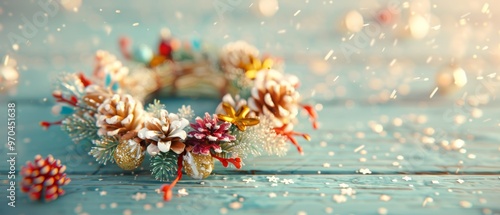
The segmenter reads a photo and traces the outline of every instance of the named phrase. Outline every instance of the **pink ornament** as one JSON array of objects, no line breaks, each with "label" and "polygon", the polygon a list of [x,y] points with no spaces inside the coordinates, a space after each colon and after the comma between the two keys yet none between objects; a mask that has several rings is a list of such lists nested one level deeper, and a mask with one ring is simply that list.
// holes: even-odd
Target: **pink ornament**
[{"label": "pink ornament", "polygon": [[51,201],[57,199],[58,196],[62,196],[65,192],[61,187],[68,184],[71,180],[67,177],[65,172],[66,166],[61,164],[60,160],[57,160],[51,155],[44,159],[40,155],[36,155],[33,162],[29,161],[22,168],[20,173],[23,178],[21,184],[21,190],[28,193],[30,198],[33,200],[40,200]]}]

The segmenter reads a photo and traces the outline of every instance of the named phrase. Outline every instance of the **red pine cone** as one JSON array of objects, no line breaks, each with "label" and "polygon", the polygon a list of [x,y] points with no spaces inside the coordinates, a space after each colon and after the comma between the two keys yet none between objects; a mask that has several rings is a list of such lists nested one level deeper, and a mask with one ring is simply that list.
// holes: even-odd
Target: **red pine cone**
[{"label": "red pine cone", "polygon": [[48,157],[44,159],[40,155],[36,155],[33,162],[29,161],[22,168],[20,173],[23,178],[21,184],[21,190],[28,193],[30,198],[33,200],[40,200],[51,201],[57,199],[58,196],[62,196],[65,192],[61,187],[68,184],[71,180],[67,177],[65,171],[67,166],[61,165],[61,161],[54,159],[52,155],[48,155]]}]

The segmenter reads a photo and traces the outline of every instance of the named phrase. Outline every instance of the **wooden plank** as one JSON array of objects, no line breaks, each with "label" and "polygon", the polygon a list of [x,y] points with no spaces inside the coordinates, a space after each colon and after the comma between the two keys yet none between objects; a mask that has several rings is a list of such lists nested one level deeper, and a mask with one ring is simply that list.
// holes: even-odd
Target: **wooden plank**
[{"label": "wooden plank", "polygon": [[[418,108],[410,107],[385,107],[387,111],[374,113],[361,107],[348,109],[337,106],[325,106],[320,114],[322,126],[318,131],[313,131],[308,123],[303,123],[297,126],[298,131],[309,133],[313,140],[309,142],[301,140],[305,152],[304,156],[299,155],[292,146],[288,155],[280,158],[273,156],[263,156],[247,159],[244,171],[249,172],[261,171],[266,172],[278,170],[284,173],[310,173],[320,171],[324,173],[354,173],[361,168],[368,168],[374,173],[409,173],[430,172],[499,173],[500,156],[498,142],[500,138],[494,131],[482,128],[493,126],[475,122],[456,128],[452,127],[448,129],[443,122],[434,119],[438,109],[429,109],[425,116],[429,119],[427,123],[421,124],[412,123],[408,113],[418,114]],[[87,153],[89,145],[72,143],[66,135],[56,127],[45,131],[37,123],[43,120],[57,120],[57,117],[50,116],[50,105],[18,103],[17,140],[18,160],[23,162],[31,159],[37,154],[52,154],[63,161],[68,167],[69,172],[87,174],[96,171],[99,167]],[[426,128],[442,129],[447,135],[445,139],[451,141],[457,138],[465,140],[465,152],[446,150],[438,143],[428,144],[421,142]],[[199,108],[197,114],[201,114],[205,111],[210,111],[217,103],[211,100],[169,100],[167,104],[170,110],[175,110],[183,104],[187,103]],[[384,126],[385,135],[375,132],[369,127],[370,121],[379,123]],[[118,173],[123,172],[112,164],[100,169],[100,173]],[[400,118],[404,121],[403,126],[391,126],[392,119]],[[386,118],[390,119],[388,123],[380,123],[382,114]],[[7,169],[7,163],[1,162],[0,166],[1,171]],[[500,114],[500,110],[492,109],[489,115]],[[227,170],[220,168],[220,172],[229,173],[235,170]],[[143,166],[146,170],[148,166],[146,162]],[[436,142],[440,140],[436,136]],[[0,126],[3,130],[5,125]]]},{"label": "wooden plank", "polygon": [[[156,214],[160,212],[167,214],[250,214],[264,213],[269,214],[322,214],[328,212],[335,214],[377,214],[385,210],[392,214],[404,214],[410,212],[414,214],[500,214],[498,202],[500,190],[500,180],[499,176],[483,175],[350,175],[302,175],[298,174],[230,175],[214,175],[202,181],[192,180],[187,177],[180,182],[174,191],[176,195],[171,202],[163,202],[160,195],[156,191],[162,183],[152,181],[149,175],[70,175],[72,183],[64,188],[68,193],[57,201],[47,204],[30,202],[25,194],[18,193],[16,209],[3,210],[1,214],[30,214],[33,210],[40,214],[112,214]],[[189,196],[180,196],[179,191],[185,189]],[[276,183],[268,179],[273,176],[279,178]],[[4,197],[1,204],[6,204]]]}]

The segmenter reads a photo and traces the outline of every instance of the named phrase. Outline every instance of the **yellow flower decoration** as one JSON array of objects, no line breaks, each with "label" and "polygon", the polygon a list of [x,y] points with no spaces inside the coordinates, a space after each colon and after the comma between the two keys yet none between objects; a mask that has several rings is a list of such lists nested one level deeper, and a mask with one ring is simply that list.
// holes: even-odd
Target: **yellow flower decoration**
[{"label": "yellow flower decoration", "polygon": [[266,59],[262,62],[257,58],[253,58],[252,56],[252,62],[249,64],[248,65],[244,65],[244,69],[246,70],[245,74],[247,78],[251,79],[251,80],[255,79],[256,76],[259,71],[263,69],[269,69],[273,66],[274,62],[272,59],[268,58]]},{"label": "yellow flower decoration", "polygon": [[244,105],[236,112],[232,106],[229,103],[223,102],[222,106],[225,111],[228,115],[219,114],[217,115],[220,120],[224,121],[229,122],[237,126],[237,128],[241,131],[245,131],[247,126],[251,126],[256,125],[260,122],[259,119],[255,118],[246,118],[247,114],[249,113],[250,109],[248,106]]}]

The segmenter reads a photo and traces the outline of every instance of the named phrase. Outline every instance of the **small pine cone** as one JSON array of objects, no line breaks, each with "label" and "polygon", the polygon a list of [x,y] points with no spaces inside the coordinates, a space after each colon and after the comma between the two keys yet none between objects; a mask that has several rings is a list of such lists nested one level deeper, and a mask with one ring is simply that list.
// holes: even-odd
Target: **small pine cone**
[{"label": "small pine cone", "polygon": [[194,179],[202,179],[208,177],[211,173],[214,168],[214,162],[212,157],[210,154],[206,155],[202,154],[195,154],[188,152],[184,155],[183,164],[183,168],[187,175]]},{"label": "small pine cone", "polygon": [[217,107],[215,113],[218,114],[226,114],[226,113],[222,106],[223,103],[228,103],[234,110],[238,110],[247,105],[247,101],[244,99],[239,96],[241,95],[235,95],[234,98],[231,94],[227,94],[222,97],[222,100]]},{"label": "small pine cone", "polygon": [[297,115],[299,107],[299,100],[300,96],[291,83],[285,79],[273,78],[268,78],[268,76],[278,77],[277,73],[281,74],[280,72],[272,70],[263,71],[256,77],[255,85],[252,89],[251,96],[248,101],[248,105],[252,111],[254,111],[256,115],[263,115],[268,116],[273,119],[274,128],[282,127],[283,125],[292,124]]},{"label": "small pine cone", "polygon": [[85,89],[85,94],[83,97],[83,101],[89,106],[97,109],[106,99],[110,98],[113,94],[111,90],[110,89],[106,89],[97,85],[91,85],[86,88]]},{"label": "small pine cone", "polygon": [[64,191],[61,187],[68,184],[71,180],[67,177],[65,171],[67,166],[61,165],[61,161],[55,159],[50,155],[44,159],[38,154],[33,162],[28,161],[25,166],[22,167],[20,174],[23,178],[21,182],[21,188],[22,192],[28,192],[31,200],[40,200],[51,201],[56,199],[60,196],[64,195]]},{"label": "small pine cone", "polygon": [[111,74],[115,81],[120,81],[125,77],[126,77],[129,71],[128,68],[123,66],[122,62],[121,62],[112,54],[106,51],[100,50],[96,52],[95,57],[94,77],[98,78],[100,80],[104,80],[105,77],[107,73]]},{"label": "small pine cone", "polygon": [[132,96],[126,95],[114,94],[113,96],[107,99],[98,107],[96,115],[96,125],[100,128],[98,132],[100,136],[104,135],[113,136],[119,135],[120,136],[125,134],[129,132],[137,131],[142,127],[143,117],[144,110],[141,102],[137,102]]},{"label": "small pine cone", "polygon": [[114,153],[114,158],[117,165],[121,168],[125,170],[133,170],[140,166],[144,160],[145,154],[140,144],[133,139],[129,139],[127,140],[122,140],[121,142],[117,147]]},{"label": "small pine cone", "polygon": [[180,117],[176,114],[169,113],[165,110],[160,110],[157,116],[148,118],[144,123],[144,127],[138,132],[138,137],[146,141],[149,145],[147,148],[148,153],[152,156],[157,155],[160,151],[165,153],[171,150],[177,154],[183,153],[185,147],[184,140],[188,134],[183,129],[190,124],[186,119]]},{"label": "small pine cone", "polygon": [[251,64],[253,60],[259,57],[259,51],[255,47],[243,41],[236,41],[238,42],[233,42],[226,45],[222,48],[221,55],[220,60],[221,58],[221,65],[224,71],[227,72],[233,69],[237,68],[244,69],[246,65]]}]

